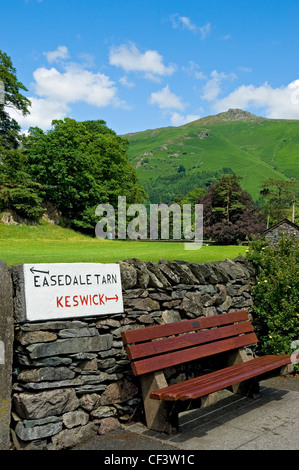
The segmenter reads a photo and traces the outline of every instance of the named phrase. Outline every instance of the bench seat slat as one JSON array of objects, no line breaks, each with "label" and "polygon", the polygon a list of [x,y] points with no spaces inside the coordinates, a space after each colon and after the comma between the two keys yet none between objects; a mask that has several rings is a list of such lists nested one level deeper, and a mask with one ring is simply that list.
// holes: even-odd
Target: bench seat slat
[{"label": "bench seat slat", "polygon": [[[240,363],[209,373],[181,382],[162,388],[153,392],[153,396],[151,398],[157,399],[161,399],[172,400],[178,399],[181,393],[183,393],[187,390],[194,390],[192,389],[199,386],[202,387],[207,386],[214,383],[230,374],[235,376],[244,370],[244,368],[250,369],[257,364],[256,363],[257,359],[253,359],[255,360],[246,361],[246,367],[244,362]],[[267,356],[263,356],[258,358],[259,364],[257,365],[261,366],[265,362],[269,360]]]},{"label": "bench seat slat", "polygon": [[134,375],[140,375],[156,371],[179,364],[209,356],[222,352],[250,345],[258,342],[255,333],[250,333],[217,341],[209,344],[192,347],[185,350],[176,351],[154,357],[151,357],[131,363]]},{"label": "bench seat slat", "polygon": [[151,326],[122,332],[121,334],[124,345],[148,341],[155,339],[202,329],[211,328],[218,326],[235,323],[236,322],[244,321],[248,320],[248,313],[244,310],[241,311],[226,313],[209,317],[202,317],[190,320],[186,320],[160,325]]},{"label": "bench seat slat", "polygon": [[291,362],[290,355],[283,355],[277,356],[267,355],[239,364],[234,365],[218,371],[199,377],[195,379],[191,379],[181,383],[176,388],[176,384],[151,392],[150,397],[154,399],[172,401],[193,399],[201,397],[225,388],[248,379],[252,378],[269,371],[285,366]]},{"label": "bench seat slat", "polygon": [[230,325],[226,325],[221,327],[203,331],[195,332],[188,334],[145,343],[140,343],[129,346],[125,349],[130,360],[145,358],[143,357],[152,356],[185,348],[215,341],[229,337],[236,336],[245,333],[253,332],[253,327],[249,321]]}]

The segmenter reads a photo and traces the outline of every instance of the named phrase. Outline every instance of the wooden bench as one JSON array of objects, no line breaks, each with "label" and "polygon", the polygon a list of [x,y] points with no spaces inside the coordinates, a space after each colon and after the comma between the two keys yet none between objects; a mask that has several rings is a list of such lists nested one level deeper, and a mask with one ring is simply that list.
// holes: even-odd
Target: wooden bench
[{"label": "wooden bench", "polygon": [[[262,380],[270,375],[283,375],[291,371],[292,367],[290,355],[268,355],[254,358],[246,353],[245,347],[253,345],[258,341],[246,311],[239,311],[218,315],[153,326],[122,332],[122,338],[134,375],[140,377],[147,427],[153,430],[165,432],[171,434],[178,430],[178,414],[183,410],[211,404],[211,398],[215,396],[215,392],[227,388],[234,392],[253,397],[257,395],[259,388],[258,379]],[[168,385],[163,372],[164,369],[211,356],[219,363],[224,359],[227,360],[225,367],[191,379],[174,384]]]}]

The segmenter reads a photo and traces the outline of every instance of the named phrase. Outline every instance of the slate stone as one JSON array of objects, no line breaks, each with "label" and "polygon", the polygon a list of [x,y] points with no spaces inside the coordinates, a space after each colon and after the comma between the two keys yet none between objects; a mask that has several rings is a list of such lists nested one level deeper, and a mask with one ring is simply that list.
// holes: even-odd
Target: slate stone
[{"label": "slate stone", "polygon": [[54,356],[62,354],[70,354],[80,352],[85,352],[105,350],[110,348],[112,344],[112,335],[108,334],[103,335],[91,337],[83,337],[67,339],[61,339],[56,341],[52,343],[42,343],[29,345],[27,348],[30,358],[34,359],[35,358]]}]

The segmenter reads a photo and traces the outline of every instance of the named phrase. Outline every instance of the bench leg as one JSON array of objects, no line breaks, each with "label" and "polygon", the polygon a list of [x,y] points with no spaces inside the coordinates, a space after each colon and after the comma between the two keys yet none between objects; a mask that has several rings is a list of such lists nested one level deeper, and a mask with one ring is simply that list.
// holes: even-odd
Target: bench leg
[{"label": "bench leg", "polygon": [[150,398],[151,391],[165,387],[168,385],[165,378],[164,373],[160,371],[156,373],[148,374],[141,376],[141,382],[143,398],[146,421],[148,429],[166,433],[172,435],[178,431],[178,409],[175,402],[169,402],[161,400],[155,400]]},{"label": "bench leg", "polygon": [[240,395],[245,396],[252,398],[258,398],[260,390],[259,381],[255,378],[253,378],[237,384],[236,384],[232,386],[232,391]]}]

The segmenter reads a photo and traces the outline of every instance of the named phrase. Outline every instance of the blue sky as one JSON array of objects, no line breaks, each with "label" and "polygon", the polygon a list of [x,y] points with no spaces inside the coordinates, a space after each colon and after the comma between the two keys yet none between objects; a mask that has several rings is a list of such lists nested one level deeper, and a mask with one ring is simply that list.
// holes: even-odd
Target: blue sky
[{"label": "blue sky", "polygon": [[177,126],[205,116],[237,107],[266,117],[299,119],[298,21],[299,17],[299,0],[59,0],[0,0],[0,49],[9,55],[17,71],[18,78],[28,89],[26,96],[32,100],[31,114],[27,118],[14,114],[24,130],[32,125],[50,130],[52,120],[68,116],[77,120],[104,119],[108,126],[120,134],[167,126]]}]

